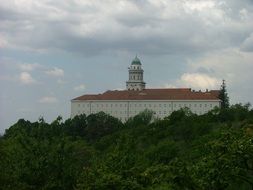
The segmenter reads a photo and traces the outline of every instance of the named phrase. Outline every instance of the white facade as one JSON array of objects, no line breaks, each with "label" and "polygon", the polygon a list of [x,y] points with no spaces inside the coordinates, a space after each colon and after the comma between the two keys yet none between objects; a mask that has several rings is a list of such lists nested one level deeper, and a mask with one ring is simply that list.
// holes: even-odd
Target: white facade
[{"label": "white facade", "polygon": [[156,117],[161,119],[169,115],[174,111],[187,107],[194,113],[200,115],[206,113],[211,110],[215,107],[220,107],[220,102],[216,100],[199,100],[195,101],[191,100],[192,101],[184,100],[185,101],[179,100],[175,100],[171,101],[169,100],[165,101],[155,100],[134,100],[124,101],[112,100],[108,101],[102,100],[95,100],[89,101],[87,100],[83,101],[76,100],[72,100],[71,107],[71,118],[77,115],[84,114],[88,115],[93,113],[97,113],[102,111],[115,117],[120,119],[121,121],[125,121],[143,111],[146,109],[154,111]]}]

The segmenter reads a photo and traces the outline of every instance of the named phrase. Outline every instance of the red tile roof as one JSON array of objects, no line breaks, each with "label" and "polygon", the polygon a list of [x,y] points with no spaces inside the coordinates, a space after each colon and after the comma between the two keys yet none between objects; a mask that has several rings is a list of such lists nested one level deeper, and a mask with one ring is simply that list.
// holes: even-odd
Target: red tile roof
[{"label": "red tile roof", "polygon": [[171,88],[169,89],[145,89],[141,91],[122,90],[120,91],[116,90],[112,91],[107,91],[102,94],[89,94],[78,97],[73,99],[72,101],[91,100],[219,100],[218,96],[219,94],[219,90],[213,90],[204,92],[194,91],[193,91],[189,88]]}]

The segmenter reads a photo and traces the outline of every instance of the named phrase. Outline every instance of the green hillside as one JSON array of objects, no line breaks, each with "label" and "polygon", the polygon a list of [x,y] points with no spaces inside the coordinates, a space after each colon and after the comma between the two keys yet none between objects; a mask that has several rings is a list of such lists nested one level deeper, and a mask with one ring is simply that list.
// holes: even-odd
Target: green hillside
[{"label": "green hillside", "polygon": [[174,112],[169,116],[162,120],[155,119],[153,113],[147,110],[124,123],[104,113],[100,113],[87,116],[83,115],[64,121],[59,117],[49,125],[42,118],[37,122],[32,123],[21,119],[7,130],[0,140],[0,189],[20,190],[39,189],[87,189],[94,190],[98,189],[119,190],[143,189],[154,190],[178,190],[191,189],[222,190],[253,189],[253,110],[247,105],[235,105],[225,109],[215,109],[204,115],[198,116],[185,109]]}]

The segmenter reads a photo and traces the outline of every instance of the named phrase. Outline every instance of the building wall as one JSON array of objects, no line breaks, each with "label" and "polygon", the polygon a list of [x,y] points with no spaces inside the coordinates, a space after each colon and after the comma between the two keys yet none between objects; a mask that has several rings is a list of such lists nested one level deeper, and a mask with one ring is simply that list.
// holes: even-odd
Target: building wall
[{"label": "building wall", "polygon": [[102,111],[113,116],[118,118],[123,121],[126,121],[127,119],[136,115],[140,112],[146,109],[151,110],[155,112],[155,116],[159,118],[163,118],[169,115],[174,111],[182,108],[187,107],[194,113],[200,115],[205,113],[211,110],[215,107],[220,107],[220,103],[219,100],[198,100],[194,101],[182,100],[172,100],[174,101],[169,100],[165,101],[155,100],[136,100],[122,101],[118,100],[108,101],[101,100],[91,101],[88,100],[84,101],[80,101],[76,100],[71,102],[71,116],[72,118],[77,115],[84,114],[88,115],[92,113],[97,113]]}]

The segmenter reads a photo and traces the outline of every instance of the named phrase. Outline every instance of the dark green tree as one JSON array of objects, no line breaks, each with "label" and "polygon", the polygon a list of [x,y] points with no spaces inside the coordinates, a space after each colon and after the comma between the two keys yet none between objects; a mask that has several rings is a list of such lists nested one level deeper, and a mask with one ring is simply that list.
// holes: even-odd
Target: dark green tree
[{"label": "dark green tree", "polygon": [[222,84],[220,89],[219,98],[221,101],[221,108],[224,109],[229,107],[229,99],[226,87],[225,80],[224,81],[223,79]]}]

